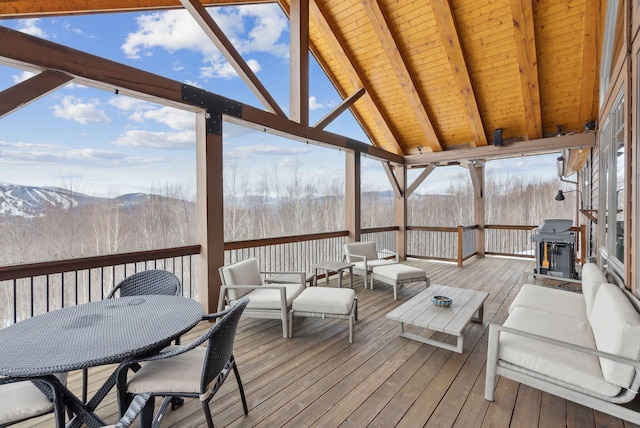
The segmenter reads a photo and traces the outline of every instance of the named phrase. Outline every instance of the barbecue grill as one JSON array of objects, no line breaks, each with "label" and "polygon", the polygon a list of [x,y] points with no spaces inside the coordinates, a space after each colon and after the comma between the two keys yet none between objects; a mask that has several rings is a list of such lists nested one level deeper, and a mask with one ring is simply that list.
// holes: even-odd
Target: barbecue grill
[{"label": "barbecue grill", "polygon": [[547,219],[542,221],[538,227],[533,230],[531,241],[535,243],[535,247],[536,265],[534,269],[534,274],[548,275],[574,279],[578,279],[575,266],[575,236],[570,230],[572,226],[572,220],[562,219]]}]

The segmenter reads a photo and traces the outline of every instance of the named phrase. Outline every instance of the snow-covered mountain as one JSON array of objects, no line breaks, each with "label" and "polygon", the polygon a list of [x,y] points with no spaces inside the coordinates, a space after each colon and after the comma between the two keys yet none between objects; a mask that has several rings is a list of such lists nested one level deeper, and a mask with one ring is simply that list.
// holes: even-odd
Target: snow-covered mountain
[{"label": "snow-covered mountain", "polygon": [[[89,204],[99,204],[114,201],[111,199],[91,196],[66,189],[54,187],[40,187],[0,183],[0,218],[14,216],[32,218],[44,216],[49,209],[56,208],[70,209],[82,207]],[[120,206],[133,207],[155,196],[143,193],[135,193],[120,196],[115,199]]]}]

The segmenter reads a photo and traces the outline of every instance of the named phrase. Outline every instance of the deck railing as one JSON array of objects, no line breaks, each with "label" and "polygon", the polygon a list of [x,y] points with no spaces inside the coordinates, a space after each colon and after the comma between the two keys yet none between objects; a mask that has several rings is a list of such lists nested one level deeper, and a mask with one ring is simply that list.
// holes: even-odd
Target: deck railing
[{"label": "deck railing", "polygon": [[[180,279],[183,285],[183,294],[190,298],[198,299],[197,266],[192,256],[200,253],[200,245],[185,247],[49,262],[0,267],[0,321],[5,326],[35,315],[55,309],[101,299],[122,279],[138,271],[150,269],[164,269],[174,272]],[[348,234],[347,230],[323,233],[225,243],[224,263],[228,264],[249,257],[257,257],[261,269],[272,271],[298,271],[311,272],[313,263],[330,260],[342,260],[344,243]],[[430,227],[412,226],[407,228],[408,257],[452,261],[461,266],[463,262],[477,253],[476,244],[479,227],[474,225],[453,227]],[[534,226],[486,225],[485,230],[485,254],[503,255],[534,258],[534,244],[530,241]],[[361,241],[375,241],[380,253],[396,251],[396,238],[399,228],[392,226],[362,230]],[[576,239],[575,247],[578,263],[585,259],[585,226],[573,228]]]}]

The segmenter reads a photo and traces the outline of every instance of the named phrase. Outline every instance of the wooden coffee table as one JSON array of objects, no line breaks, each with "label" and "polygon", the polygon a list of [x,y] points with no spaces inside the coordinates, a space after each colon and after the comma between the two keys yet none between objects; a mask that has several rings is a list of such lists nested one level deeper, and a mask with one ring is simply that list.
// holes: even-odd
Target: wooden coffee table
[{"label": "wooden coffee table", "polygon": [[[399,323],[400,336],[460,353],[463,352],[464,331],[467,324],[472,321],[482,323],[484,302],[488,296],[487,292],[466,289],[434,284],[387,314],[386,317]],[[455,346],[451,344],[404,331],[405,324],[412,326],[424,328],[457,336],[457,342]],[[450,297],[453,301],[450,307],[440,307],[433,304],[431,298],[438,295]]]}]

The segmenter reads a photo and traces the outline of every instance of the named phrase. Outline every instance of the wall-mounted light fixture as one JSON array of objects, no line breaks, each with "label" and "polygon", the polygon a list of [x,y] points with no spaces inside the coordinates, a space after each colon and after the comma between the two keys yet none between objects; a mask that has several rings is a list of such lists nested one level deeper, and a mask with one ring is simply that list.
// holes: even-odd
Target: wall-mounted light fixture
[{"label": "wall-mounted light fixture", "polygon": [[502,134],[502,128],[498,128],[494,130],[493,141],[494,139],[494,146],[501,146],[503,145]]},{"label": "wall-mounted light fixture", "polygon": [[591,209],[583,209],[582,192],[578,189],[575,190],[571,190],[567,191],[559,190],[555,197],[555,201],[564,201],[565,199],[564,193],[578,192],[579,196],[579,211],[588,218],[592,221],[597,224],[597,217],[593,216],[599,211]]}]

